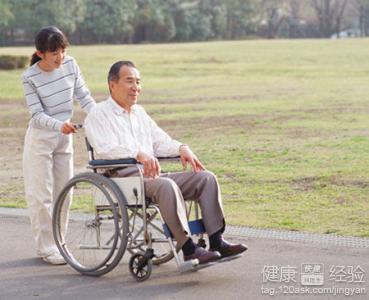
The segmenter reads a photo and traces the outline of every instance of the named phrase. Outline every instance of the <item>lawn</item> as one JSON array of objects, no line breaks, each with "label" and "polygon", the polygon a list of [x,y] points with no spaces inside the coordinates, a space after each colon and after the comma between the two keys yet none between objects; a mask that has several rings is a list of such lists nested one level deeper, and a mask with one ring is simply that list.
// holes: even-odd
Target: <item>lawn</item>
[{"label": "lawn", "polygon": [[[108,95],[106,77],[110,64],[121,59],[134,60],[141,72],[143,91],[140,102],[159,124],[175,138],[191,146],[209,169],[217,174],[222,188],[225,212],[229,223],[255,227],[272,228],[369,237],[369,180],[368,176],[369,152],[369,83],[369,39],[345,40],[292,40],[217,42],[180,44],[112,46],[72,46],[68,52],[76,58],[95,97],[100,100]],[[0,206],[25,207],[21,173],[21,151],[28,115],[24,102],[20,81],[21,71],[0,71],[0,103],[1,161]],[[75,136],[76,162],[77,171],[84,166],[86,159],[82,132]],[[0,54],[32,54],[32,48],[0,48]],[[81,122],[83,115],[76,105],[75,121]]]}]

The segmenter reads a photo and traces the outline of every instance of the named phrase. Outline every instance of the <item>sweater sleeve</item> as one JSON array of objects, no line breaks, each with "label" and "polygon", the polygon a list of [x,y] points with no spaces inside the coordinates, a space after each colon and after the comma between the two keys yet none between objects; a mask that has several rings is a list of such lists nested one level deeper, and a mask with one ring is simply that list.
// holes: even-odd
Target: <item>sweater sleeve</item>
[{"label": "sweater sleeve", "polygon": [[37,91],[32,82],[28,78],[27,76],[23,75],[22,80],[26,101],[29,111],[31,115],[32,122],[34,122],[36,126],[54,131],[61,131],[62,126],[63,122],[52,117],[46,114],[45,113],[40,99],[37,93]]},{"label": "sweater sleeve", "polygon": [[83,110],[88,114],[92,108],[96,105],[96,103],[92,97],[90,92],[84,79],[80,69],[78,65],[74,59],[73,60],[76,75],[75,79],[74,90],[74,96],[80,104]]}]

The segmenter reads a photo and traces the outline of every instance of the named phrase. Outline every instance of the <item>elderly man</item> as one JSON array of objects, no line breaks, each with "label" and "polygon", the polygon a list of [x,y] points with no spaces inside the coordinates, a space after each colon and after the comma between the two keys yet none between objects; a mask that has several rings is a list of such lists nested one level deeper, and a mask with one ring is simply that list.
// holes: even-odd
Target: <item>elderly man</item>
[{"label": "elderly man", "polygon": [[[222,234],[225,228],[224,216],[218,183],[214,174],[206,170],[189,146],[172,139],[152,120],[141,106],[136,104],[141,90],[140,73],[133,63],[129,61],[117,61],[111,68],[108,75],[108,83],[111,96],[107,100],[100,103],[90,112],[85,121],[86,134],[98,158],[105,159],[134,158],[143,165],[145,195],[157,204],[166,223],[177,242],[177,246],[183,250],[184,260],[199,259],[199,263],[207,263],[221,258],[239,254],[247,250],[247,246],[240,244],[230,244],[223,239]],[[186,216],[185,203],[187,199],[197,200],[201,208],[204,225],[210,241],[210,247],[208,251],[196,245],[191,239]],[[161,167],[156,157],[171,157],[180,155],[184,170],[189,163],[192,168],[192,172],[161,173]],[[122,177],[137,175],[137,170],[134,166],[115,171],[111,176],[118,176]]]}]

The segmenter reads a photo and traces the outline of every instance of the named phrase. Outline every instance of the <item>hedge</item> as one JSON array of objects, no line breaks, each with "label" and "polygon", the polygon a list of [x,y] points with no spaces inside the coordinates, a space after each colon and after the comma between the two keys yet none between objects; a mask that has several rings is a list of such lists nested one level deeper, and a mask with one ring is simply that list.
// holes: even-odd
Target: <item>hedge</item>
[{"label": "hedge", "polygon": [[25,56],[2,55],[1,55],[0,56],[0,69],[5,70],[9,70],[14,69],[23,68],[27,65],[29,61],[29,57]]}]

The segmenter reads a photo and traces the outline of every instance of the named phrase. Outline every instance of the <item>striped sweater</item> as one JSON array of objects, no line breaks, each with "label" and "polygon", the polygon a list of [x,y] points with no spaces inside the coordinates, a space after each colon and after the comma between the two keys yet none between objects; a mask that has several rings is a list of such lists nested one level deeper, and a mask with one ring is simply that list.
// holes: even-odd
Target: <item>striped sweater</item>
[{"label": "striped sweater", "polygon": [[92,107],[96,104],[92,97],[79,68],[74,58],[70,56],[66,56],[62,65],[58,68],[50,72],[46,72],[40,69],[37,63],[29,67],[23,74],[22,80],[27,104],[31,115],[31,119],[28,125],[38,128],[42,128],[56,131],[60,131],[64,122],[72,118],[73,112],[73,98],[77,99],[83,109],[88,113]]}]

